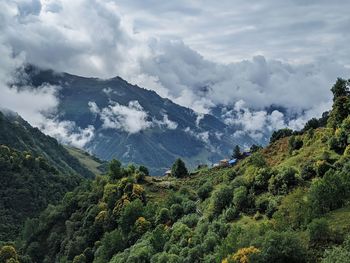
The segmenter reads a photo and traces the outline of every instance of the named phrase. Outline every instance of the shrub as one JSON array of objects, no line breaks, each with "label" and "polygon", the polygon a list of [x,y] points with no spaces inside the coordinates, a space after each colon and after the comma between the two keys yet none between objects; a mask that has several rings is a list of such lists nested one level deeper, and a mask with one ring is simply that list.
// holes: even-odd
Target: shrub
[{"label": "shrub", "polygon": [[180,218],[183,214],[184,213],[183,208],[180,204],[173,204],[170,208],[170,213],[173,220],[174,221],[175,221]]},{"label": "shrub", "polygon": [[170,222],[170,213],[169,209],[165,208],[162,208],[159,212],[158,216],[157,217],[157,223],[160,224],[166,224],[169,220]]},{"label": "shrub", "polygon": [[233,198],[233,202],[237,209],[241,210],[245,208],[247,204],[247,189],[245,186],[241,186],[235,189],[234,188]]},{"label": "shrub", "polygon": [[6,245],[2,247],[1,246],[0,253],[0,262],[3,263],[19,263],[18,258],[17,252],[16,251],[14,247],[10,245]]},{"label": "shrub", "polygon": [[269,231],[264,237],[262,244],[261,252],[262,253],[258,255],[262,262],[287,263],[301,263],[306,262],[306,248],[301,244],[303,244],[299,237],[295,233],[291,232],[281,232]]},{"label": "shrub", "polygon": [[323,218],[318,218],[320,219],[314,219],[308,226],[308,231],[310,239],[310,242],[315,244],[316,243],[322,243],[327,241],[330,237],[330,231],[329,226],[327,220]]},{"label": "shrub", "polygon": [[276,175],[274,175],[270,178],[269,183],[269,191],[274,194],[284,194],[288,193],[291,189],[291,188],[297,184],[297,180],[296,177],[297,171],[293,168],[288,168],[284,169]]},{"label": "shrub", "polygon": [[224,216],[226,221],[229,222],[233,221],[235,219],[239,216],[239,211],[235,208],[237,207],[232,206],[230,207],[225,211]]},{"label": "shrub", "polygon": [[281,129],[273,132],[270,139],[270,143],[272,143],[282,138],[290,136],[293,134],[293,131],[289,129],[285,128],[283,129]]},{"label": "shrub", "polygon": [[149,176],[149,171],[147,167],[142,165],[141,165],[138,170],[144,174],[145,176]]},{"label": "shrub", "polygon": [[292,152],[295,150],[299,150],[303,146],[303,142],[301,138],[299,137],[297,137],[293,135],[293,136],[290,137],[288,141],[289,152],[291,153]]},{"label": "shrub", "polygon": [[316,171],[315,171],[313,162],[309,161],[301,168],[301,173],[300,175],[303,180],[309,180],[316,176]]},{"label": "shrub", "polygon": [[218,189],[213,193],[212,200],[212,210],[214,215],[219,215],[225,207],[227,207],[230,203],[233,197],[232,189],[230,187],[226,186],[222,186],[222,187]]},{"label": "shrub", "polygon": [[201,200],[204,200],[209,197],[210,194],[213,189],[212,185],[210,183],[206,183],[200,187],[197,192],[198,195]]}]

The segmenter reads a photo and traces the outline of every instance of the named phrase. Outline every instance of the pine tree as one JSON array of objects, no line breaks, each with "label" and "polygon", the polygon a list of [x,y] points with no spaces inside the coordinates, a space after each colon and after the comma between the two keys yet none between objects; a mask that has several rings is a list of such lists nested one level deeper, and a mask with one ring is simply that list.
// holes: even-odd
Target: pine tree
[{"label": "pine tree", "polygon": [[174,163],[171,170],[172,170],[172,175],[178,178],[182,178],[187,176],[188,175],[188,171],[186,167],[184,162],[179,158],[174,162]]},{"label": "pine tree", "polygon": [[242,155],[239,145],[236,145],[233,151],[233,153],[231,157],[234,159],[239,159],[243,156]]}]

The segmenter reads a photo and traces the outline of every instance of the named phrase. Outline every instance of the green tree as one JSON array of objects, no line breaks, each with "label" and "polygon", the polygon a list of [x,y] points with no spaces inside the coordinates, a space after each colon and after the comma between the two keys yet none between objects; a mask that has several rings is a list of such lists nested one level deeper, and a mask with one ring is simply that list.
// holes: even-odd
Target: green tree
[{"label": "green tree", "polygon": [[182,178],[188,176],[188,171],[186,167],[184,162],[179,158],[174,162],[174,163],[171,170],[172,171],[172,175],[178,178]]},{"label": "green tree", "polygon": [[110,161],[109,165],[109,169],[108,173],[111,179],[114,180],[119,179],[123,177],[121,166],[121,165],[120,161],[114,159]]},{"label": "green tree", "polygon": [[242,157],[242,155],[239,145],[236,145],[234,148],[233,152],[231,157],[234,159],[241,159]]},{"label": "green tree", "polygon": [[141,172],[143,172],[145,176],[149,176],[149,171],[147,167],[142,165],[141,165],[138,170]]},{"label": "green tree", "polygon": [[261,256],[261,262],[265,262],[284,263],[301,263],[306,262],[306,249],[303,245],[301,240],[295,233],[291,232],[280,232],[270,231],[265,235],[263,240],[262,245],[261,253],[259,255],[259,259]]},{"label": "green tree", "polygon": [[340,97],[348,96],[349,94],[349,81],[345,80],[341,78],[338,78],[336,82],[332,87],[331,90],[333,94],[333,101],[335,101]]}]

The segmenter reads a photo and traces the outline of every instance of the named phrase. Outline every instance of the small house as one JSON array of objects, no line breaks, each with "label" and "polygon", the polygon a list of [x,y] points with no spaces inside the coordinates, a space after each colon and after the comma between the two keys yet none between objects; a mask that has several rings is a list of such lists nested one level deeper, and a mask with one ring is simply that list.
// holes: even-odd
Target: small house
[{"label": "small house", "polygon": [[171,170],[167,170],[166,172],[165,170],[164,176],[171,176],[172,174]]},{"label": "small house", "polygon": [[227,159],[222,159],[224,160],[220,160],[220,165],[221,167],[225,167],[229,166],[229,160]]},{"label": "small house", "polygon": [[228,162],[230,166],[233,166],[237,163],[237,159],[232,159]]}]

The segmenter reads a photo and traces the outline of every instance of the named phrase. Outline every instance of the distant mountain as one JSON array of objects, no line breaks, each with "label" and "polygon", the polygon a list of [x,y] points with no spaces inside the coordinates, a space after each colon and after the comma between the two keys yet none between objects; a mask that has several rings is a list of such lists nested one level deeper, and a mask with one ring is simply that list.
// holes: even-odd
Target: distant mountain
[{"label": "distant mountain", "polygon": [[242,146],[254,143],[248,136],[242,135],[238,137],[234,136],[234,130],[212,115],[199,115],[191,109],[180,106],[167,99],[160,97],[156,92],[133,85],[118,77],[105,80],[94,78],[86,78],[64,73],[57,73],[51,70],[40,70],[30,65],[26,70],[27,74],[26,83],[36,87],[46,84],[59,86],[58,93],[59,98],[58,115],[59,120],[65,120],[74,121],[77,126],[84,129],[92,125],[95,131],[95,136],[84,148],[102,159],[108,160],[116,157],[126,164],[131,162],[148,166],[153,174],[159,175],[165,171],[177,157],[184,158],[191,168],[201,163],[212,163],[231,154],[234,145],[238,144]]}]

